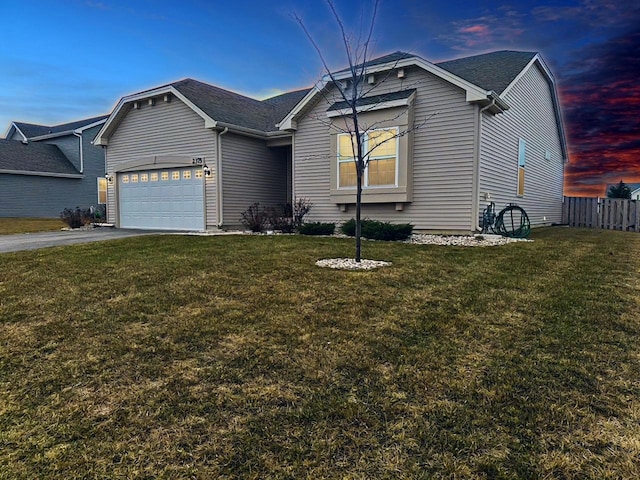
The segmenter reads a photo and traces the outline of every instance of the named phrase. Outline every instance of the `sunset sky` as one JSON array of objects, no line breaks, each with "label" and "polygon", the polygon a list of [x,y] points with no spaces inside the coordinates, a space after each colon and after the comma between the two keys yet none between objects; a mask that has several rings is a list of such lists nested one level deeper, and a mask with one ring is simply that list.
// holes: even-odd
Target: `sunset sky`
[{"label": "sunset sky", "polygon": [[[2,3],[0,57],[0,136],[4,135],[12,120],[52,125],[110,112],[121,96],[187,77],[194,78],[260,99],[285,91],[311,86],[322,73],[320,61],[291,14],[299,14],[325,51],[332,67],[343,68],[344,60],[336,30],[325,3],[320,0],[267,2],[263,0],[210,1],[100,0],[25,0]],[[559,87],[570,149],[570,162],[566,167],[565,194],[603,197],[606,183],[640,182],[640,63],[640,2],[635,0],[464,1],[382,0],[374,35],[376,56],[399,50],[414,53],[434,62],[501,49],[539,51],[554,73]],[[335,0],[347,25],[355,30],[372,2]]]}]

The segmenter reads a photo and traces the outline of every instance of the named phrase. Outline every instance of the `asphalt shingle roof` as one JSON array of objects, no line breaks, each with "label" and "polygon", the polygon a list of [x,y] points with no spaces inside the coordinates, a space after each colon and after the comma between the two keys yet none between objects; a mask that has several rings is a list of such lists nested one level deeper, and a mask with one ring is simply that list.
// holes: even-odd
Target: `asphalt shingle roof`
[{"label": "asphalt shingle roof", "polygon": [[266,132],[276,130],[275,126],[306,94],[310,90],[301,90],[287,93],[261,101],[257,100],[211,85],[189,78],[170,84],[213,119],[220,122]]},{"label": "asphalt shingle roof", "polygon": [[80,174],[59,149],[57,146],[38,142],[31,142],[25,145],[21,141],[0,139],[0,170],[11,170],[35,172],[42,172],[64,174]]},{"label": "asphalt shingle roof", "polygon": [[504,50],[437,63],[436,65],[486,90],[494,91],[500,94],[506,89],[536,54],[535,52],[508,51]]},{"label": "asphalt shingle roof", "polygon": [[[404,90],[380,95],[374,95],[358,99],[356,106],[360,106],[375,105],[384,102],[409,98],[417,89],[408,89]],[[349,104],[345,101],[333,103],[333,105],[326,111],[341,110],[349,107]]]},{"label": "asphalt shingle roof", "polygon": [[59,133],[67,131],[71,131],[99,121],[108,118],[108,115],[101,115],[103,116],[93,117],[68,123],[51,126],[47,126],[20,122],[13,122],[27,138],[31,138],[51,134]]}]

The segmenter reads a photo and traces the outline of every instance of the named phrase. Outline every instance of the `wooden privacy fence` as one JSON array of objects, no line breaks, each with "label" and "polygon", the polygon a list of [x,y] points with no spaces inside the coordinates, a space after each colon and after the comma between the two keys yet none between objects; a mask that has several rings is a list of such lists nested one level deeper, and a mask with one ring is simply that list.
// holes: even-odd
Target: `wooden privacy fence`
[{"label": "wooden privacy fence", "polygon": [[563,223],[573,227],[581,227],[640,232],[640,201],[635,200],[600,198],[564,197],[563,210]]}]

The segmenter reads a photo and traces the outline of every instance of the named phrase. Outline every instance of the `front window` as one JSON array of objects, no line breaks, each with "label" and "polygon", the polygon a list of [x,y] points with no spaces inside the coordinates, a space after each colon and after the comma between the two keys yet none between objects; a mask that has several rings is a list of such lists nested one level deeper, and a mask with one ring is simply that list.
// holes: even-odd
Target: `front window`
[{"label": "front window", "polygon": [[[398,127],[373,130],[362,135],[363,152],[368,155],[368,163],[365,169],[363,180],[363,187],[397,186]],[[338,134],[338,188],[352,188],[356,186],[357,180],[354,154],[357,150],[355,134]]]}]

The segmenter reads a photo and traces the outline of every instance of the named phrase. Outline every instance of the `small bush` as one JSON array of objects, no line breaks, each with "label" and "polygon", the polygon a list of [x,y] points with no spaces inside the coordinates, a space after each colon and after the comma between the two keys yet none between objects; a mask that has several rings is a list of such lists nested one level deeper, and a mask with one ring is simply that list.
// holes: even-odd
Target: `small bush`
[{"label": "small bush", "polygon": [[[364,219],[361,223],[361,233],[364,238],[377,240],[392,241],[396,241],[405,240],[411,236],[413,229],[412,224],[394,224],[386,222]],[[351,236],[355,236],[355,219],[350,219],[341,226],[341,231],[346,235]]]},{"label": "small bush", "polygon": [[266,222],[273,230],[277,230],[286,233],[292,233],[294,229],[291,213],[291,208],[290,204],[286,204],[275,207],[267,207],[263,210],[266,217]]},{"label": "small bush", "polygon": [[63,222],[67,224],[71,228],[79,228],[85,225],[91,221],[91,214],[89,210],[84,210],[77,207],[74,209],[66,208],[60,213],[60,217]]},{"label": "small bush", "polygon": [[335,223],[330,223],[312,222],[310,223],[303,224],[298,228],[298,232],[303,235],[333,235],[335,228]]},{"label": "small bush", "polygon": [[291,207],[291,213],[292,221],[294,229],[298,229],[302,226],[304,221],[304,217],[308,214],[311,209],[312,205],[313,205],[311,201],[305,198],[298,198]]},{"label": "small bush", "polygon": [[241,213],[241,217],[240,222],[247,228],[253,232],[263,232],[267,223],[267,215],[264,208],[260,207],[259,203],[255,202],[248,209]]}]

